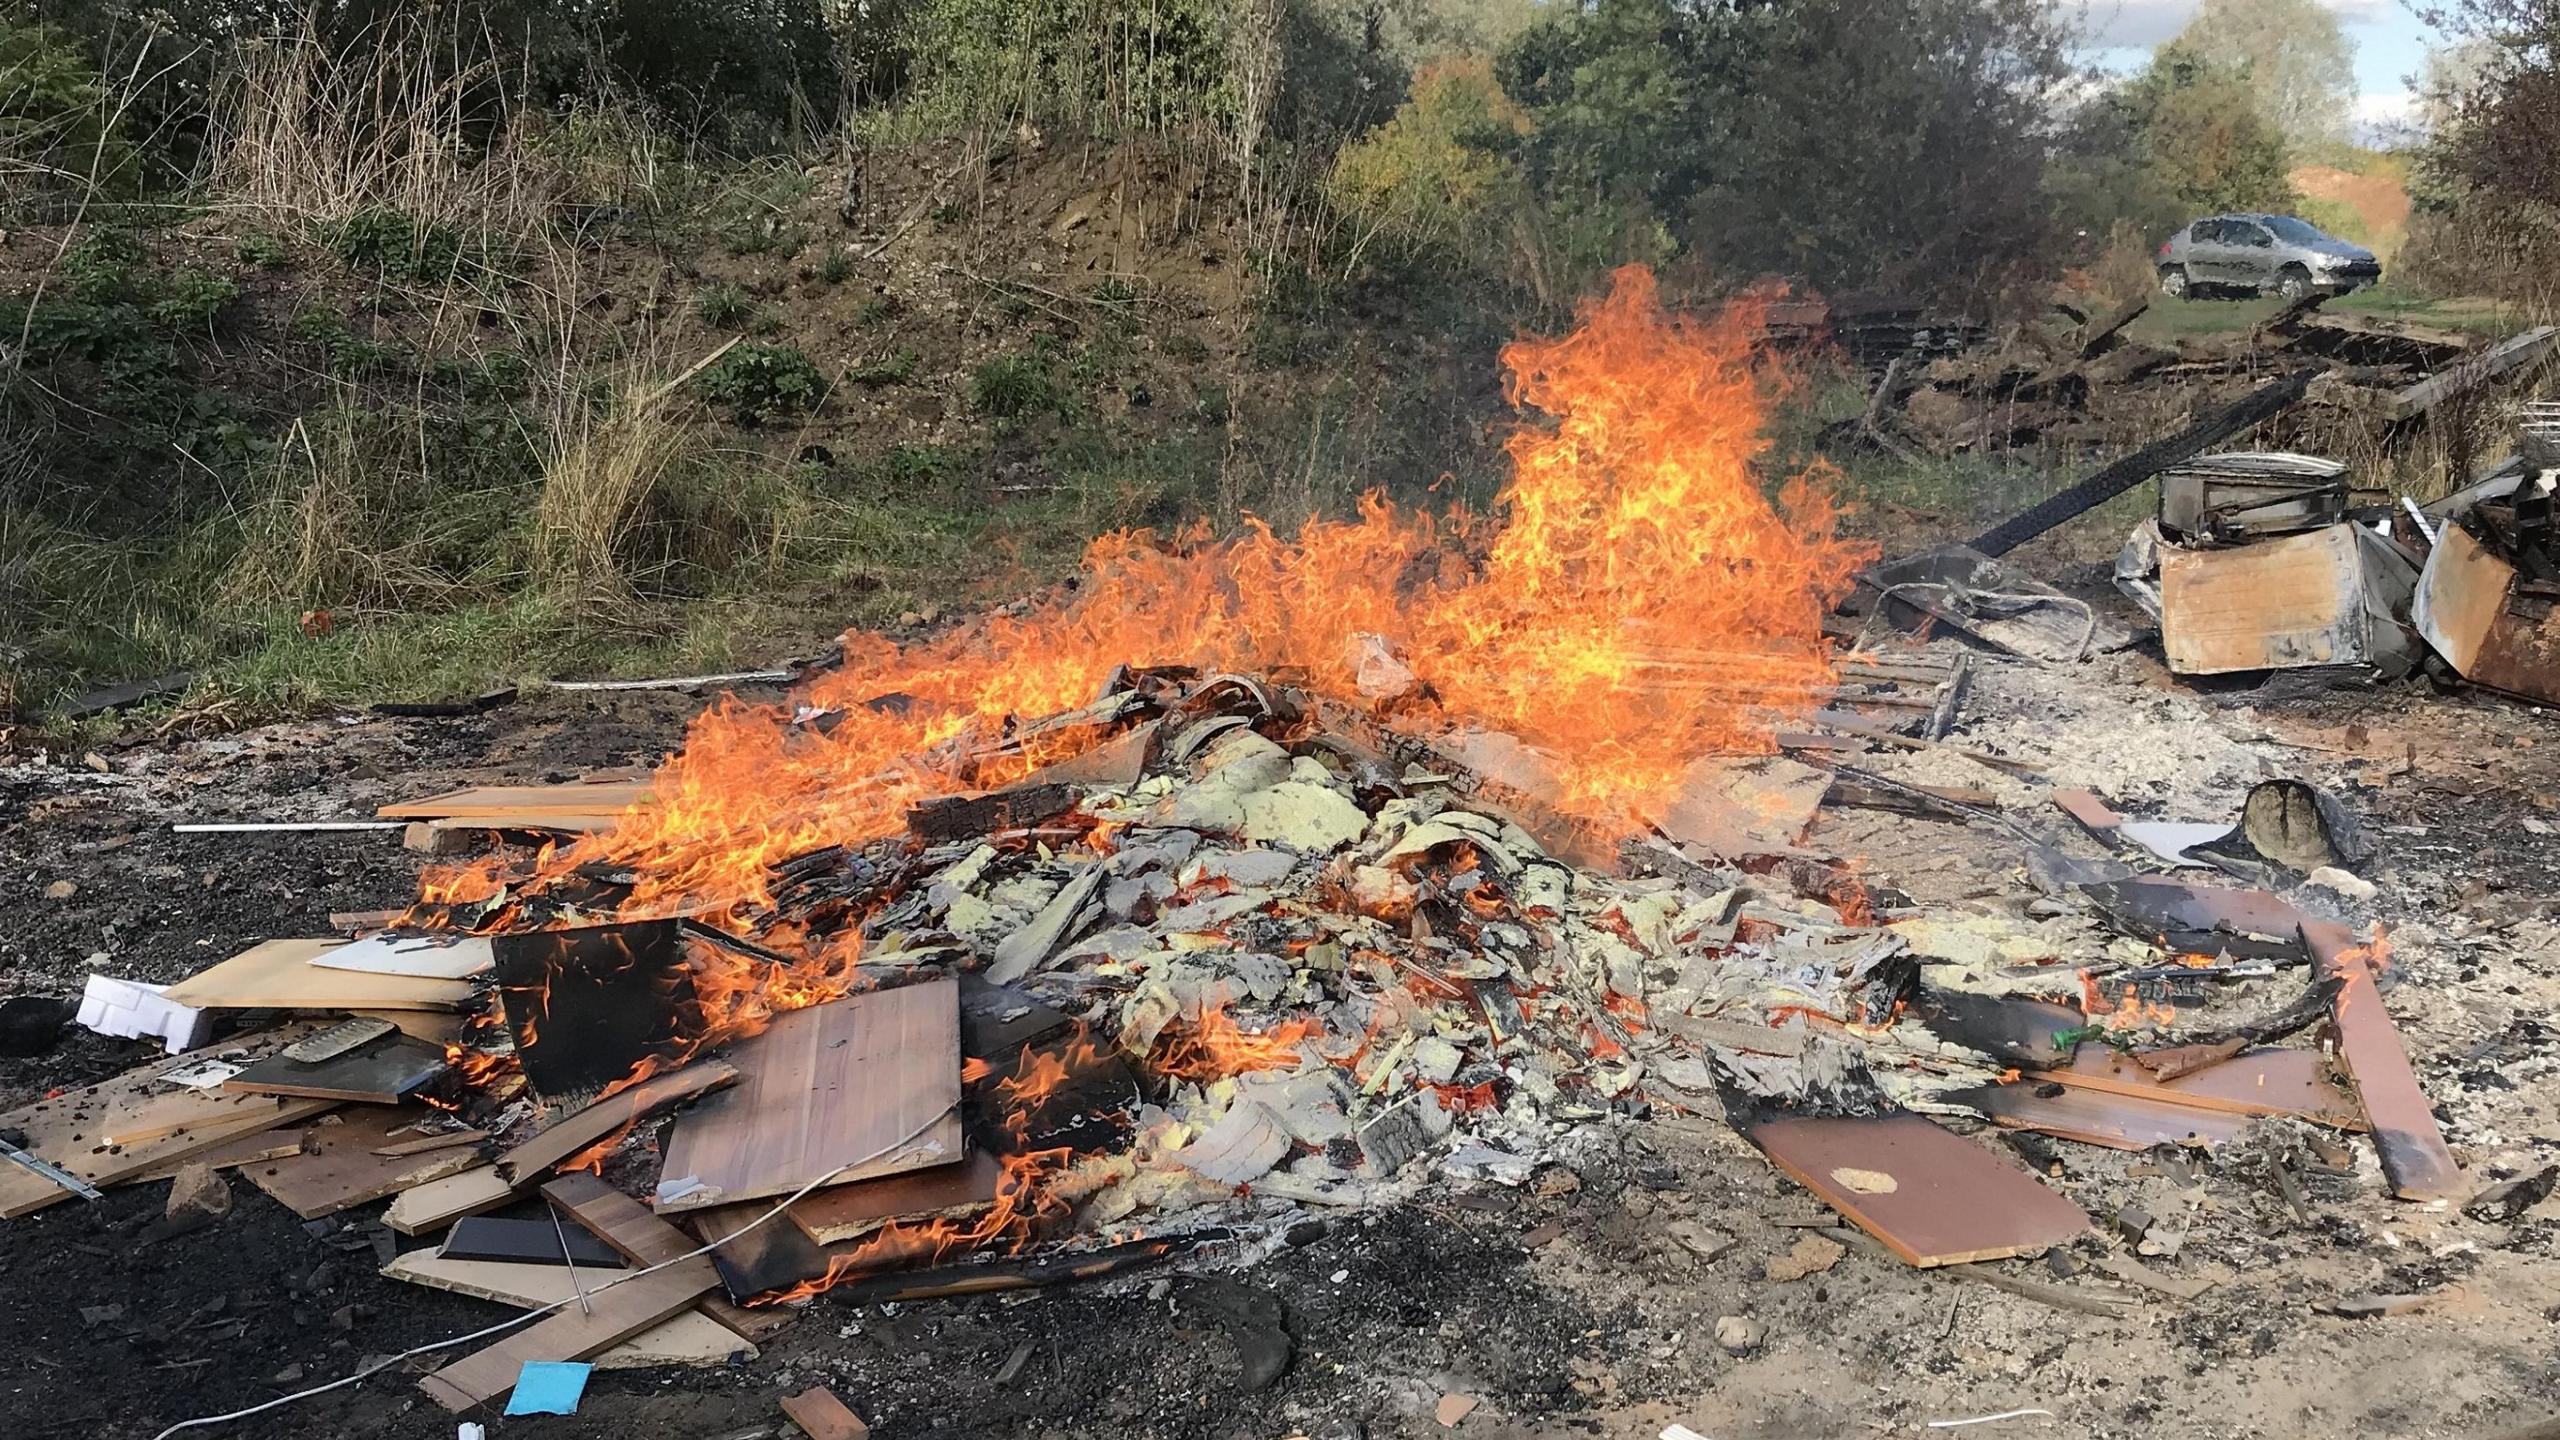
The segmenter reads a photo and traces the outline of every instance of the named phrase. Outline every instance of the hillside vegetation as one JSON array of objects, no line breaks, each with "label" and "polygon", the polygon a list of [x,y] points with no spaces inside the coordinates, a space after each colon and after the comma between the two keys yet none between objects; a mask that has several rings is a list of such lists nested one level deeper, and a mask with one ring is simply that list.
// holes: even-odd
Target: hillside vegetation
[{"label": "hillside vegetation", "polygon": [[[1642,0],[1564,7],[1448,0],[950,0],[834,11],[809,0],[480,0],[419,12],[346,3],[292,18],[222,0],[132,10],[119,3],[0,6],[0,715],[28,715],[89,687],[184,668],[198,676],[184,715],[464,691],[568,671],[717,668],[812,648],[844,623],[919,625],[1066,573],[1085,538],[1114,528],[1297,522],[1372,489],[1485,500],[1501,482],[1499,346],[1517,333],[1558,328],[1612,266],[1648,261],[1683,304],[1769,287],[1898,292],[1996,322],[2040,308],[2058,276],[2140,290],[2157,229],[2211,204],[2295,204],[2286,138],[2258,115],[2239,59],[2191,46],[2085,101],[2066,29],[2040,0],[1813,0],[1728,11]],[[1856,403],[1847,378],[1797,389],[1817,408]],[[2208,126],[2233,142],[2201,160],[2187,141]]]}]

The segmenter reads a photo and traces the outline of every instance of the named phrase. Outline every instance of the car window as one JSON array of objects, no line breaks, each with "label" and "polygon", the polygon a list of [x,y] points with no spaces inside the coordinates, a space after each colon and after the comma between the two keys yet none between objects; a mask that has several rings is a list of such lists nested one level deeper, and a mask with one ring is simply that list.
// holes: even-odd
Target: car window
[{"label": "car window", "polygon": [[2191,243],[2202,244],[2212,244],[2220,242],[2220,221],[2208,219],[2195,222],[2188,228],[2188,237]]},{"label": "car window", "polygon": [[2291,244],[2314,244],[2327,240],[2328,236],[2316,227],[2298,218],[2289,216],[2269,216],[2265,223],[2279,238]]},{"label": "car window", "polygon": [[2266,248],[2272,245],[2272,238],[2265,227],[2251,222],[2232,222],[2232,228],[2238,232],[2233,238],[2236,243],[2255,248]]}]

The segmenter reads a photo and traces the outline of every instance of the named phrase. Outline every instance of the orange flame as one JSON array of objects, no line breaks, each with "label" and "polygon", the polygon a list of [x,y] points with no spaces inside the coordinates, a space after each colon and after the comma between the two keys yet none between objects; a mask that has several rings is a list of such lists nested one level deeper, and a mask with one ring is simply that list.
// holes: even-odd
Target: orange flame
[{"label": "orange flame", "polygon": [[1323,1025],[1312,1019],[1289,1020],[1261,1033],[1246,1032],[1221,1008],[1210,1008],[1186,1025],[1179,1022],[1160,1033],[1144,1061],[1150,1071],[1165,1078],[1206,1084],[1253,1071],[1294,1068],[1302,1062],[1301,1046],[1323,1034]]},{"label": "orange flame", "polygon": [[[1699,753],[1766,751],[1774,725],[1813,707],[1831,672],[1819,620],[1868,552],[1834,537],[1831,502],[1802,476],[1769,500],[1752,465],[1763,449],[1764,386],[1751,365],[1756,314],[1735,311],[1710,324],[1662,311],[1650,271],[1629,266],[1567,336],[1506,347],[1510,399],[1550,419],[1522,425],[1507,446],[1515,469],[1493,520],[1457,509],[1438,519],[1367,496],[1353,520],[1313,520],[1291,541],[1256,521],[1234,538],[1123,532],[1093,542],[1082,584],[1022,616],[984,615],[912,644],[848,633],[843,666],[810,681],[801,702],[833,711],[827,728],[791,724],[791,712],[726,700],[701,715],[643,804],[538,863],[538,881],[599,861],[639,869],[627,914],[730,910],[768,902],[769,866],[785,857],[896,833],[907,806],[940,793],[1004,782],[1095,742],[1092,726],[1014,736],[1012,717],[1058,714],[1089,702],[1115,666],[1178,663],[1238,672],[1293,671],[1326,696],[1357,705],[1360,636],[1385,637],[1425,690],[1395,705],[1396,724],[1431,730],[1475,725],[1507,732],[1555,756],[1559,808],[1603,830],[1624,833]],[[1666,677],[1661,656],[1673,641],[1683,654],[1714,653],[1714,685]],[[477,900],[496,893],[498,872],[486,866],[437,881],[439,895]]]}]

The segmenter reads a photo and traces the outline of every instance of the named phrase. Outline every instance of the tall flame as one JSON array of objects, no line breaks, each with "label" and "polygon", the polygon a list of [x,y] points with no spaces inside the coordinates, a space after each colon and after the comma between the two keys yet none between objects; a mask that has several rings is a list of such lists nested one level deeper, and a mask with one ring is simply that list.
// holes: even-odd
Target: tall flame
[{"label": "tall flame", "polygon": [[[1358,661],[1382,637],[1422,687],[1395,702],[1395,724],[1424,731],[1467,725],[1508,732],[1556,757],[1557,807],[1610,832],[1629,829],[1701,753],[1765,751],[1775,722],[1809,707],[1830,675],[1819,619],[1866,553],[1834,536],[1831,503],[1803,477],[1770,500],[1751,468],[1763,449],[1764,380],[1753,371],[1748,313],[1705,322],[1663,312],[1650,271],[1627,267],[1563,338],[1517,341],[1502,352],[1513,403],[1551,418],[1522,425],[1507,446],[1515,470],[1492,518],[1457,510],[1435,517],[1368,495],[1352,520],[1312,520],[1291,540],[1254,521],[1239,535],[1116,533],[1092,543],[1081,584],[1022,616],[987,615],[915,644],[849,633],[842,667],[809,683],[801,703],[841,711],[831,729],[790,724],[790,712],[726,701],[700,716],[647,799],[617,825],[542,857],[545,876],[599,861],[640,871],[629,912],[721,911],[767,901],[767,866],[800,853],[898,832],[907,806],[940,793],[1002,783],[1090,742],[1090,735],[1000,746],[1009,719],[1062,713],[1091,701],[1115,665],[1183,664],[1250,673],[1290,668],[1327,696],[1359,704]],[[444,878],[441,894],[488,894],[494,875]]]}]

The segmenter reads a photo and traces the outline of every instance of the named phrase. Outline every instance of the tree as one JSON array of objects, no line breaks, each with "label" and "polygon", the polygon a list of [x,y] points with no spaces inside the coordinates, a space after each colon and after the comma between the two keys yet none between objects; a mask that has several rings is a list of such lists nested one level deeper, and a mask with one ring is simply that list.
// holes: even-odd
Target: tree
[{"label": "tree", "polygon": [[2333,12],[2316,0],[2203,0],[2192,20],[2172,44],[2185,52],[2244,73],[2258,109],[2279,134],[2296,144],[2344,138],[2355,92],[2353,41],[2346,36]]},{"label": "tree", "polygon": [[2101,103],[2117,109],[2105,122],[2121,126],[2132,138],[2154,185],[2186,211],[2288,210],[2296,199],[2289,180],[2290,158],[2283,137],[2263,115],[2255,100],[2256,86],[2245,71],[2192,50],[2181,40],[2162,47],[2146,70]]},{"label": "tree", "polygon": [[2412,244],[2441,282],[2548,300],[2560,267],[2560,167],[2552,161],[2560,152],[2560,0],[2457,0],[2425,15],[2477,58],[2463,84],[2444,84],[2429,96],[2432,125],[2412,194],[2421,209]]},{"label": "tree", "polygon": [[1962,290],[2044,251],[2051,233],[2038,187],[2057,91],[2071,72],[2060,12],[2042,0],[1595,0],[1556,7],[1503,53],[1501,88],[1531,113],[1523,173],[1548,209],[1584,219],[1589,240],[1614,233],[1623,250],[1663,236],[1733,275],[1778,271],[1826,286],[1879,284]]}]

